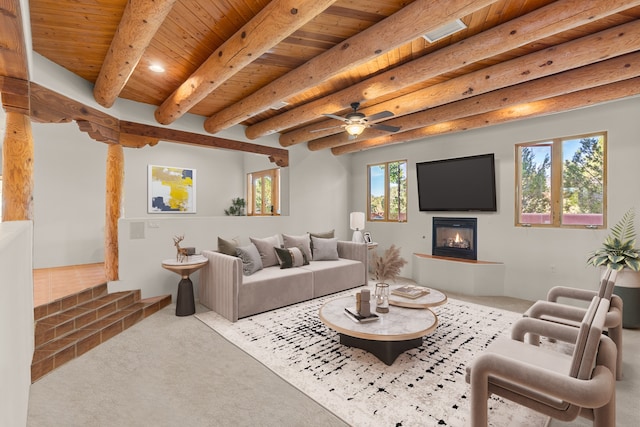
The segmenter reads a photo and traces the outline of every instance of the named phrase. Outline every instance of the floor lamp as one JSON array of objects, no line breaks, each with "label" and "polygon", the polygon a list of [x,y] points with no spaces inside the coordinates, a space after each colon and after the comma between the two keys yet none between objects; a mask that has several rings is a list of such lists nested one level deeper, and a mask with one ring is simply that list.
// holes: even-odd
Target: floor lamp
[{"label": "floor lamp", "polygon": [[361,230],[364,229],[365,223],[365,216],[364,212],[352,212],[350,215],[350,227],[354,232],[352,238],[352,242],[357,242],[364,243],[364,238]]}]

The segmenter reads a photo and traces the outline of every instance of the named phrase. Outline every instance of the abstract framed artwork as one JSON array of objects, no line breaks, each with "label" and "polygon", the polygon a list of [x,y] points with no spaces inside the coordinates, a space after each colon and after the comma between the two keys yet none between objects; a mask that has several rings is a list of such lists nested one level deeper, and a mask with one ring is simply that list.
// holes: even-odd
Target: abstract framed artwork
[{"label": "abstract framed artwork", "polygon": [[191,168],[174,167],[166,166],[148,165],[148,213],[196,213],[196,170]]}]

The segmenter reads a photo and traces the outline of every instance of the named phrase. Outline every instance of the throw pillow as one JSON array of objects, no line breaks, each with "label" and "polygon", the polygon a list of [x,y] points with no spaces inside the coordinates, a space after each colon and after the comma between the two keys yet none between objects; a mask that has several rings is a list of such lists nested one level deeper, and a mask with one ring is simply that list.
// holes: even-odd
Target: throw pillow
[{"label": "throw pillow", "polygon": [[232,256],[237,256],[236,249],[239,245],[236,240],[228,240],[218,237],[217,242],[218,240],[217,246],[220,253],[226,254]]},{"label": "throw pillow", "polygon": [[236,248],[237,256],[242,260],[243,266],[243,274],[248,276],[262,269],[263,267],[260,255],[255,245],[252,242],[251,244],[244,246]]},{"label": "throw pillow", "polygon": [[280,268],[283,269],[295,267],[299,267],[303,265],[308,265],[309,263],[308,259],[305,255],[300,248],[282,248],[274,247],[275,251],[279,261],[280,261]]},{"label": "throw pillow", "polygon": [[326,239],[314,237],[311,237],[314,246],[313,261],[328,260],[339,260],[337,246],[338,239],[336,238]]},{"label": "throw pillow", "polygon": [[305,234],[300,236],[295,236],[284,234],[283,235],[284,248],[301,248],[308,260],[312,259],[309,234]]},{"label": "throw pillow", "polygon": [[250,237],[250,241],[255,245],[260,255],[262,262],[264,268],[277,265],[279,264],[273,247],[281,247],[280,240],[277,234],[273,236],[259,239],[257,238]]},{"label": "throw pillow", "polygon": [[[334,238],[335,236],[335,230],[332,229],[332,230],[324,232],[317,232],[315,233],[311,232],[309,233],[310,237],[325,238]],[[312,254],[313,252],[313,244],[312,240],[310,245],[311,249]]]}]

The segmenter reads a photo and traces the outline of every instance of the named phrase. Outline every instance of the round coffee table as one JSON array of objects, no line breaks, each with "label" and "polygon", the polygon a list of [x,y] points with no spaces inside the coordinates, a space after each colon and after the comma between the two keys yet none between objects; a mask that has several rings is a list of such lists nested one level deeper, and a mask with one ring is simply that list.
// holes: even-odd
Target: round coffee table
[{"label": "round coffee table", "polygon": [[[348,296],[329,301],[322,306],[319,311],[319,317],[325,325],[339,333],[341,344],[363,349],[373,354],[386,364],[391,365],[400,354],[409,349],[422,345],[422,337],[434,331],[438,323],[437,317],[430,309],[417,310],[401,307],[390,307],[389,313],[376,313],[380,318],[374,321],[361,323],[353,320],[346,314],[345,308],[355,308],[355,296]],[[372,303],[372,313],[376,304]]]},{"label": "round coffee table", "polygon": [[414,299],[392,294],[391,293],[394,289],[402,286],[395,286],[390,290],[389,301],[390,305],[409,308],[415,308],[419,309],[439,306],[445,304],[447,301],[447,296],[443,293],[434,289],[423,287],[417,287],[429,292],[427,294]]}]

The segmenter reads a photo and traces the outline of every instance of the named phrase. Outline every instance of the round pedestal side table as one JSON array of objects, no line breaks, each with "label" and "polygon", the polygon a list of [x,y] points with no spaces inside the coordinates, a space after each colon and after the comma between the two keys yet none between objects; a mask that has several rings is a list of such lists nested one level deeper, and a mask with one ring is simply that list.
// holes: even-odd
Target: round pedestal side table
[{"label": "round pedestal side table", "polygon": [[174,259],[169,259],[162,261],[162,267],[180,275],[181,279],[178,286],[176,305],[176,316],[188,316],[195,313],[195,301],[194,297],[193,284],[189,276],[194,272],[201,268],[208,263],[208,259],[201,255],[192,255],[187,257],[181,262]]}]

